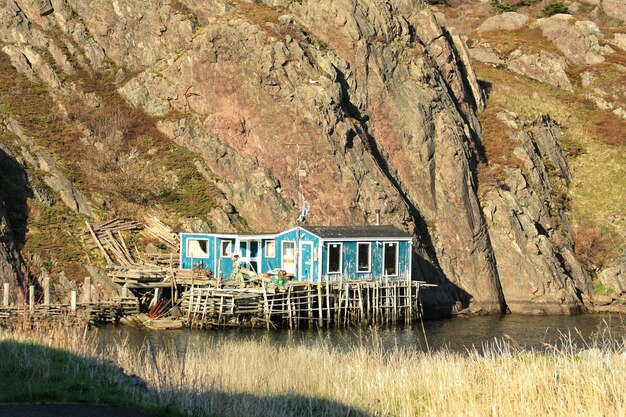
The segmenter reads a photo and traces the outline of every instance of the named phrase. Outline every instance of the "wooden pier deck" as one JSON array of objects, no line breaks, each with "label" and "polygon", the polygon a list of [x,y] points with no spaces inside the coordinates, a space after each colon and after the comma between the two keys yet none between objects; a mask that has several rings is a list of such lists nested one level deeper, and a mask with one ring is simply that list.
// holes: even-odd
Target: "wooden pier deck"
[{"label": "wooden pier deck", "polygon": [[419,296],[420,288],[432,285],[419,281],[385,279],[374,281],[335,281],[314,283],[300,282],[289,282],[283,286],[272,286],[266,285],[256,288],[192,287],[183,295],[182,310],[189,327],[196,328],[225,327],[256,327],[260,326],[297,328],[303,325],[322,327],[345,327],[357,325],[368,325],[410,323],[415,319],[420,317],[421,305]]}]

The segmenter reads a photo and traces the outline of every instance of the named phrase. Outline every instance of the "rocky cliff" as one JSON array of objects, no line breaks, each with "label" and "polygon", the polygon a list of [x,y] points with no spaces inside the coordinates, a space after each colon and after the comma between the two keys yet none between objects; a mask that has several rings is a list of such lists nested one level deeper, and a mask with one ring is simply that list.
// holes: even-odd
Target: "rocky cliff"
[{"label": "rocky cliff", "polygon": [[[25,258],[47,273],[70,275],[86,264],[80,248],[59,241],[62,256],[47,252],[43,259],[36,244],[47,235],[42,213],[74,237],[82,218],[104,218],[120,214],[140,217],[148,208],[180,229],[263,230],[292,225],[298,209],[297,167],[299,163],[304,197],[311,205],[309,222],[316,224],[362,224],[372,222],[376,211],[381,209],[384,221],[404,228],[416,236],[416,276],[439,284],[439,289],[424,297],[425,304],[440,312],[496,313],[506,309],[523,313],[572,313],[582,310],[582,300],[592,292],[592,280],[577,258],[567,203],[576,172],[561,147],[564,133],[556,114],[531,119],[499,104],[496,112],[489,93],[494,87],[476,72],[472,57],[487,56],[516,73],[572,92],[568,72],[544,75],[579,59],[557,46],[562,33],[541,22],[536,25],[558,48],[511,53],[494,47],[493,39],[471,38],[468,45],[466,31],[446,27],[444,14],[414,0],[337,0],[260,2],[212,0],[195,1],[125,0],[91,2],[0,0],[1,88],[0,116],[8,133],[6,139],[24,161],[26,176],[51,197],[47,200],[32,195],[25,210],[36,221],[26,237]],[[490,138],[498,122],[511,155],[500,160],[492,155]],[[609,50],[591,41],[583,56],[595,62]],[[564,20],[576,30],[590,29]],[[453,16],[455,8],[442,10]]]}]

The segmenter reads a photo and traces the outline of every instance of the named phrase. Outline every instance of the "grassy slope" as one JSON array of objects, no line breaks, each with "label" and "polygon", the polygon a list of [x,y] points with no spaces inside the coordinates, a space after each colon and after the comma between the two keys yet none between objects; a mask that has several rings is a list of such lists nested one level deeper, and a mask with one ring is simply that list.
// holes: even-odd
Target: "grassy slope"
[{"label": "grassy slope", "polygon": [[[2,379],[0,386],[0,402],[19,403],[45,402],[102,403],[131,408],[147,412],[151,415],[174,416],[182,415],[173,408],[161,405],[155,406],[152,398],[116,365],[96,355],[96,345],[83,337],[79,331],[55,333],[59,338],[53,341],[21,334],[12,334],[2,329],[0,333],[0,372]],[[65,345],[65,349],[58,349],[53,345]],[[80,353],[72,352],[80,349]]]},{"label": "grassy slope", "polygon": [[[100,218],[107,219],[115,216],[138,217],[148,208],[155,209],[175,220],[180,217],[202,218],[211,224],[208,214],[217,204],[219,192],[214,182],[205,179],[193,165],[200,157],[172,142],[156,129],[155,120],[132,108],[119,96],[112,81],[113,67],[103,74],[91,75],[79,70],[75,75],[61,77],[64,82],[78,84],[80,90],[97,98],[99,106],[90,108],[77,97],[59,95],[53,96],[44,84],[31,81],[16,71],[5,54],[0,53],[0,122],[7,116],[16,119],[38,149],[44,149],[53,155],[59,169],[91,202],[91,206]],[[81,279],[84,274],[78,263],[86,259],[78,238],[86,217],[77,215],[65,207],[56,193],[46,187],[41,178],[46,174],[29,165],[26,169],[30,182],[44,189],[53,197],[54,205],[46,207],[30,195],[20,207],[8,207],[14,224],[20,224],[26,237],[23,248],[26,259],[41,259],[33,268],[37,274],[37,267],[44,267],[54,274],[63,270],[70,279]],[[18,155],[15,136],[0,132],[0,140]],[[0,198],[7,202],[13,201],[7,187],[0,191]],[[58,108],[56,99],[67,109],[67,116]],[[92,135],[85,140],[84,126],[91,130]]]},{"label": "grassy slope", "polygon": [[[618,190],[626,190],[626,149],[622,130],[613,127],[623,122],[615,122],[612,117],[597,109],[595,105],[582,99],[580,91],[568,92],[518,76],[508,71],[476,63],[478,79],[491,83],[491,89],[487,111],[480,117],[485,128],[484,143],[487,155],[491,152],[497,155],[505,154],[512,149],[504,150],[498,120],[494,117],[499,108],[515,112],[525,121],[531,121],[541,114],[549,114],[564,128],[565,134],[559,141],[569,157],[569,162],[574,179],[569,193],[572,199],[571,218],[575,228],[583,225],[602,231],[606,247],[605,255],[608,262],[623,252],[625,245],[620,238],[626,231],[626,220],[612,222],[608,219],[626,217],[626,194]],[[609,119],[611,128],[604,128],[604,119]]]}]

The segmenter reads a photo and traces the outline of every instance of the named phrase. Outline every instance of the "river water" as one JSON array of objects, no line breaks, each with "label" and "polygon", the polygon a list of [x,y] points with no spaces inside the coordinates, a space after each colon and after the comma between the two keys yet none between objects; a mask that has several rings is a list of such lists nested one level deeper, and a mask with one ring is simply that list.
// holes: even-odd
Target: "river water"
[{"label": "river water", "polygon": [[483,344],[492,342],[496,339],[506,339],[529,348],[541,348],[548,344],[558,344],[562,335],[569,335],[581,345],[595,337],[621,339],[626,336],[626,317],[617,315],[537,316],[505,315],[428,321],[424,322],[424,332],[419,322],[409,326],[402,326],[378,328],[329,329],[323,330],[305,328],[297,330],[233,329],[207,330],[166,330],[156,331],[119,325],[101,326],[97,331],[103,345],[124,340],[131,346],[138,347],[146,343],[158,347],[174,345],[178,350],[207,347],[224,341],[261,340],[267,341],[277,346],[288,344],[307,345],[325,344],[340,348],[348,348],[356,345],[381,346],[385,348],[404,347],[426,350],[425,334],[430,349],[448,349],[454,351],[464,351],[468,348],[476,347],[480,349]]}]

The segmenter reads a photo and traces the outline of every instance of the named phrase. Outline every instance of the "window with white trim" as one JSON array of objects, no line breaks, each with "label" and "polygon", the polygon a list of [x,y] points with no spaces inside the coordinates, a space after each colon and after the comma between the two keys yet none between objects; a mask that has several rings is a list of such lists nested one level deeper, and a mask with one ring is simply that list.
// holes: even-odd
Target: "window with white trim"
[{"label": "window with white trim", "polygon": [[358,242],[357,245],[357,273],[366,273],[371,271],[371,244],[367,242]]},{"label": "window with white trim", "polygon": [[208,239],[187,239],[187,257],[192,258],[209,258],[209,252],[208,248],[209,246]]},{"label": "window with white trim", "polygon": [[265,257],[272,258],[276,257],[275,250],[275,240],[265,241]]},{"label": "window with white trim", "polygon": [[221,252],[221,257],[230,257],[232,253],[232,243],[233,242],[224,240],[225,241],[221,241],[221,247],[220,254]]},{"label": "window with white trim", "polygon": [[393,276],[398,275],[398,242],[385,242],[383,250],[383,275],[388,276]]},{"label": "window with white trim", "polygon": [[328,243],[328,256],[327,271],[329,274],[334,273],[341,273],[342,267],[342,243]]}]

